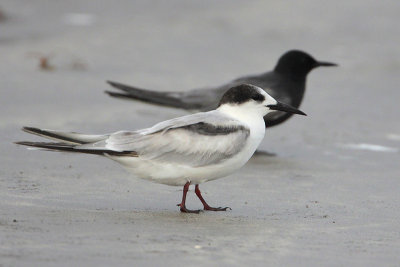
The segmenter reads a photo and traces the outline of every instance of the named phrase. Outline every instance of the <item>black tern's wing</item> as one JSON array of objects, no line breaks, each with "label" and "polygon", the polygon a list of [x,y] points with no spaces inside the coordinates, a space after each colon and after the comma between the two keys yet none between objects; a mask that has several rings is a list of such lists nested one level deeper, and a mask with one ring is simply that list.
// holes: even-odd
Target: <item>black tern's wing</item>
[{"label": "black tern's wing", "polygon": [[232,157],[242,150],[245,145],[250,132],[249,129],[243,126],[236,120],[223,116],[217,111],[206,112],[182,117],[168,121],[163,122],[151,128],[135,132],[122,132],[113,134],[106,141],[106,148],[118,151],[136,151],[141,159],[149,160],[166,163],[196,167],[221,163],[223,161]]},{"label": "black tern's wing", "polygon": [[144,89],[115,82],[108,81],[108,84],[115,88],[121,90],[117,92],[111,91],[104,91],[108,94],[113,97],[137,100],[152,104],[195,111],[209,111],[214,109],[217,107],[222,95],[229,87],[221,93],[221,90],[214,90],[214,88],[205,88],[179,92],[180,91],[165,91],[167,92]]},{"label": "black tern's wing", "polygon": [[[113,87],[120,90],[119,92],[107,91],[105,92],[109,95],[115,97],[133,99],[153,104],[195,111],[207,111],[214,110],[218,105],[224,93],[229,89],[235,86],[245,83],[254,85],[263,88],[267,88],[271,83],[269,77],[264,74],[257,75],[245,76],[231,81],[225,84],[215,87],[201,88],[178,92],[179,91],[169,91],[165,92],[145,89],[110,81],[107,82]],[[274,92],[266,91],[275,97]]]},{"label": "black tern's wing", "polygon": [[195,110],[208,111],[216,109],[218,106],[223,94],[231,88],[243,84],[251,84],[259,87],[264,88],[265,83],[263,83],[263,75],[254,75],[250,76],[245,76],[231,81],[225,84],[215,87],[202,88],[190,90],[182,93],[181,97],[181,101],[185,103],[189,107],[193,107],[188,109]]},{"label": "black tern's wing", "polygon": [[104,92],[108,94],[113,97],[131,99],[137,100],[152,104],[177,108],[188,109],[195,108],[197,107],[188,106],[181,98],[183,92],[166,92],[150,90],[127,85],[115,82],[109,81],[107,82],[113,87],[120,90],[119,92],[107,91]]}]

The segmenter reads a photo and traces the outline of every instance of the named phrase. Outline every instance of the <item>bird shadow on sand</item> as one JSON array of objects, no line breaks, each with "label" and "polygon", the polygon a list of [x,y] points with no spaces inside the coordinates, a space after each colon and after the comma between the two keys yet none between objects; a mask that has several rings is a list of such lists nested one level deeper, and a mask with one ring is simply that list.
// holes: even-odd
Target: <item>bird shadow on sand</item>
[{"label": "bird shadow on sand", "polygon": [[120,222],[128,223],[130,222],[135,224],[136,226],[140,225],[144,227],[150,224],[161,227],[170,226],[182,230],[186,228],[190,231],[194,226],[197,230],[202,229],[211,229],[218,230],[218,232],[227,234],[234,228],[240,228],[244,225],[256,225],[262,222],[265,223],[265,220],[261,220],[252,216],[240,215],[236,214],[234,215],[230,212],[218,212],[206,211],[196,214],[182,213],[178,211],[158,210],[133,210],[129,211],[122,211],[103,214],[102,216],[107,217],[111,216],[109,219],[115,223],[122,223]]},{"label": "bird shadow on sand", "polygon": [[278,155],[275,153],[263,150],[256,150],[256,151],[253,156],[254,157],[262,156],[271,157],[275,157]]}]

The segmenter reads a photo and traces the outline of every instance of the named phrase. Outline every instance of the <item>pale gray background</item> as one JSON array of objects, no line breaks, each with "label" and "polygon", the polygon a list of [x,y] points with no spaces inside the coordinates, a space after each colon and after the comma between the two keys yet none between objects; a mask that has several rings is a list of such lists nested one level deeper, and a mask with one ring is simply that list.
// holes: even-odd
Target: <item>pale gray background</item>
[{"label": "pale gray background", "polygon": [[[394,1],[214,1],[38,1],[1,0],[0,7],[4,19],[0,21],[0,138],[0,266],[110,266],[114,264],[127,266],[182,265],[225,266],[229,265],[276,266],[398,266],[400,258],[400,156],[399,89],[400,79],[399,28],[400,1]],[[305,100],[301,107],[310,116],[298,116],[268,131],[260,148],[276,153],[275,157],[258,156],[254,158],[237,174],[201,186],[209,204],[233,207],[232,211],[219,213],[181,214],[176,206],[181,197],[181,188],[154,184],[134,178],[115,163],[101,157],[32,151],[11,143],[18,140],[40,140],[19,130],[24,125],[96,133],[139,129],[186,112],[108,98],[102,91],[110,88],[104,82],[108,79],[160,90],[181,90],[219,84],[241,75],[264,72],[272,68],[281,54],[292,48],[304,49],[318,59],[338,62],[340,67],[314,70],[309,76]],[[38,68],[37,54],[49,55],[54,71],[43,71]],[[191,190],[187,206],[194,208],[202,206]],[[73,68],[74,63],[85,64],[85,69]],[[75,13],[84,13],[83,18],[76,18]]]}]

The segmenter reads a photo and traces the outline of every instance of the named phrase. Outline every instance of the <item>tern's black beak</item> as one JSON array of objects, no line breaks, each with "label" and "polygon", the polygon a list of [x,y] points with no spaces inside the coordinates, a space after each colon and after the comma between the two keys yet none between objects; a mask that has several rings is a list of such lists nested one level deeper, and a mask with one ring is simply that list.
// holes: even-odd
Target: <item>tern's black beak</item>
[{"label": "tern's black beak", "polygon": [[314,66],[315,67],[326,66],[324,67],[337,66],[339,65],[335,63],[321,61],[317,61]]},{"label": "tern's black beak", "polygon": [[267,105],[271,110],[275,110],[280,111],[291,113],[303,115],[308,116],[305,113],[289,105],[279,102],[277,104],[273,105]]}]

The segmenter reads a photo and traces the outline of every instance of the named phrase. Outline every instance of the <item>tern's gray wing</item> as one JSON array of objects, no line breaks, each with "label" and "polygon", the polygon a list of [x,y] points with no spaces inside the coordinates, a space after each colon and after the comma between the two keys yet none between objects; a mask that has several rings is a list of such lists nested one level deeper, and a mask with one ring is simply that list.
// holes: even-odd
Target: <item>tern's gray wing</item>
[{"label": "tern's gray wing", "polygon": [[119,132],[111,134],[107,140],[91,145],[97,147],[103,147],[115,151],[135,151],[138,155],[140,159],[151,160],[173,164],[186,165],[194,167],[216,164],[232,157],[242,150],[248,138],[250,132],[248,128],[240,124],[240,122],[224,115],[215,110],[210,112],[201,113],[185,116],[160,123],[150,128],[133,132]]}]

